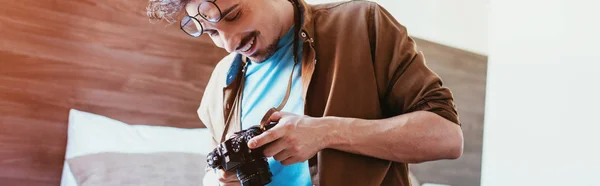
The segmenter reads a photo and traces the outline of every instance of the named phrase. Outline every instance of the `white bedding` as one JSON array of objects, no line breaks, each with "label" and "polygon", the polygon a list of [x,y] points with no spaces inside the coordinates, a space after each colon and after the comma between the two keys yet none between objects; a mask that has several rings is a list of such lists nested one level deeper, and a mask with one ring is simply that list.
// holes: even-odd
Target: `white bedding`
[{"label": "white bedding", "polygon": [[[99,115],[72,109],[69,116],[68,137],[65,159],[102,152],[139,153],[174,152],[196,153],[201,154],[205,157],[211,150],[210,141],[210,133],[205,129],[185,129],[169,127],[140,125],[131,125],[103,116]],[[69,168],[68,164],[65,160],[61,182],[61,186],[77,186],[75,179]],[[214,175],[209,173],[210,175],[205,176],[203,185],[217,185]]]}]

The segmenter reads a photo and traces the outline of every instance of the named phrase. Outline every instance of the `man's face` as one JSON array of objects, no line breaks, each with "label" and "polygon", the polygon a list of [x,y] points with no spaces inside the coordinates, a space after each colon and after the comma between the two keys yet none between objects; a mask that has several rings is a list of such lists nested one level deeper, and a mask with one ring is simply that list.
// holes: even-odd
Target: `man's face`
[{"label": "man's face", "polygon": [[[228,53],[236,52],[248,57],[253,61],[258,62],[264,61],[274,54],[277,48],[277,44],[284,28],[284,19],[276,11],[277,5],[275,4],[276,0],[216,0],[216,4],[222,13],[222,17],[220,21],[216,23],[212,23],[205,20],[200,16],[195,17],[200,21],[204,28],[204,34],[209,35],[217,47],[224,48]],[[198,6],[206,0],[194,0],[186,5],[185,9],[188,14],[192,16],[198,14]],[[201,9],[203,13],[210,15],[219,11],[213,6],[204,6],[204,3]]]}]

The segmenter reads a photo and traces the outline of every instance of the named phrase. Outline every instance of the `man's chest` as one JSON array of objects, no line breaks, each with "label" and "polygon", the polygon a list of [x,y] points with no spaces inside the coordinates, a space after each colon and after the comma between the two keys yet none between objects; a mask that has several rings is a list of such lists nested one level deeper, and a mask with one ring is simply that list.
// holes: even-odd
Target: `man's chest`
[{"label": "man's chest", "polygon": [[301,68],[297,67],[293,68],[293,62],[285,63],[281,62],[279,63],[254,65],[250,64],[245,75],[245,79],[241,105],[241,112],[242,128],[246,128],[258,124],[266,112],[270,109],[278,106],[284,98],[288,87],[290,76],[293,70],[292,80],[290,94],[286,104],[281,111],[290,112],[297,114],[303,114],[304,106],[304,102],[302,98]]}]

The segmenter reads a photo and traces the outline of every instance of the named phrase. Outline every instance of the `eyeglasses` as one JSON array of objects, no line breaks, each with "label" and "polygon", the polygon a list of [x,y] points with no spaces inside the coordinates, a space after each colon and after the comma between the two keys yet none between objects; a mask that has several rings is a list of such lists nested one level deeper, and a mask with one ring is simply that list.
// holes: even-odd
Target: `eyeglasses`
[{"label": "eyeglasses", "polygon": [[193,37],[198,37],[202,35],[204,31],[204,29],[201,23],[196,17],[199,16],[205,20],[212,23],[216,23],[220,21],[222,17],[222,13],[220,9],[217,5],[215,0],[208,0],[199,4],[198,9],[198,14],[193,16],[185,15],[180,22],[180,27],[184,32]]}]

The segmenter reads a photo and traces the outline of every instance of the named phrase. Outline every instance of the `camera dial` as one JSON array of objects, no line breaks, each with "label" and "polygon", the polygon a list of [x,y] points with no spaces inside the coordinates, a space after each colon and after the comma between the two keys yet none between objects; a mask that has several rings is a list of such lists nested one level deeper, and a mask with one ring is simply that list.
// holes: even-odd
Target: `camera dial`
[{"label": "camera dial", "polygon": [[236,139],[232,141],[232,150],[236,153],[240,151],[241,149],[241,138],[236,138]]}]

